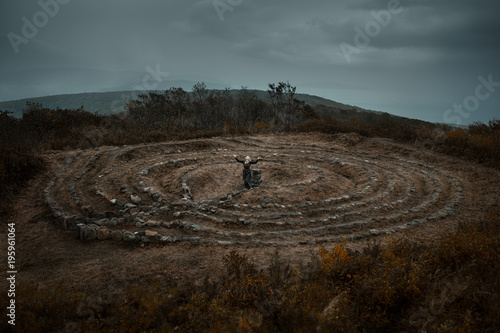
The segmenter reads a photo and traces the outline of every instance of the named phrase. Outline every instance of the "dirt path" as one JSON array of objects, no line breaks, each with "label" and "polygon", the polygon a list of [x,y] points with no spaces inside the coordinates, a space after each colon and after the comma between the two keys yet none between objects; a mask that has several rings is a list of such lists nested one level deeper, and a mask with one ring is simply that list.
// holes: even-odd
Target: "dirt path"
[{"label": "dirt path", "polygon": [[[369,240],[382,239],[388,234],[430,241],[437,236],[454,230],[460,222],[479,220],[500,209],[500,171],[406,145],[397,144],[385,139],[366,139],[353,134],[332,136],[314,134],[205,139],[134,146],[106,147],[94,150],[48,153],[44,155],[50,163],[49,171],[35,179],[18,200],[11,221],[16,222],[18,281],[46,286],[63,283],[69,286],[94,290],[120,290],[135,283],[165,278],[174,279],[200,279],[206,275],[216,276],[222,266],[222,256],[235,248],[260,265],[267,266],[272,253],[277,249],[294,264],[307,261],[320,244],[328,248],[346,236],[350,248],[358,248]],[[262,186],[248,191],[243,190],[240,164],[231,156],[235,154],[264,157],[254,168],[262,171]],[[140,196],[140,203],[134,204],[130,195]]]}]

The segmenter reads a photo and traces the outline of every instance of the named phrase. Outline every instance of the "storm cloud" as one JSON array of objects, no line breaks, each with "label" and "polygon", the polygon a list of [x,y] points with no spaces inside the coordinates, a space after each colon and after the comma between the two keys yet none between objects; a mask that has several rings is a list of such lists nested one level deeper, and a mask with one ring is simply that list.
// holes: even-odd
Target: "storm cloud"
[{"label": "storm cloud", "polygon": [[[366,108],[429,121],[467,124],[476,121],[486,122],[500,115],[500,21],[497,17],[500,10],[500,2],[492,0],[399,0],[286,1],[218,0],[187,1],[183,0],[113,1],[33,0],[27,1],[3,1],[0,5],[0,29],[2,36],[0,43],[0,100],[6,100],[72,92],[112,90],[125,84],[119,80],[132,77],[140,84],[148,68],[161,68],[173,80],[207,81],[233,88],[245,87],[265,90],[269,82],[288,81],[302,93],[307,93]],[[87,71],[86,78],[75,75],[75,69]],[[484,80],[490,81],[489,87],[484,86]]]}]

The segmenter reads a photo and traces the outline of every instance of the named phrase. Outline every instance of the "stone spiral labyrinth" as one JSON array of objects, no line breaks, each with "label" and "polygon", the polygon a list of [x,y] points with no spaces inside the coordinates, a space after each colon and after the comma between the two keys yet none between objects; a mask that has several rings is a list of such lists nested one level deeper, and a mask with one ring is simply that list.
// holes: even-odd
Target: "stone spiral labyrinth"
[{"label": "stone spiral labyrinth", "polygon": [[[441,219],[454,215],[456,207],[463,198],[462,186],[456,177],[434,166],[412,160],[375,153],[305,144],[242,137],[238,138],[216,138],[133,146],[109,147],[75,152],[69,157],[44,190],[44,199],[63,230],[73,230],[76,238],[84,240],[106,240],[173,245],[179,243],[244,246],[297,246],[335,242],[389,234],[427,223],[438,223]],[[249,190],[243,189],[242,166],[234,160],[233,154],[264,158],[252,167],[259,170],[262,182],[260,186]]]}]

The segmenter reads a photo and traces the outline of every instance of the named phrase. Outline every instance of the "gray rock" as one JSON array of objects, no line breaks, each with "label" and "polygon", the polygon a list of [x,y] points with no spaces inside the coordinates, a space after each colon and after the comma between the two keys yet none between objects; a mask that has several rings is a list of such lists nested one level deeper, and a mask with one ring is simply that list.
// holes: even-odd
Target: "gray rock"
[{"label": "gray rock", "polygon": [[102,226],[106,225],[111,221],[107,218],[103,218],[99,220],[96,223],[97,225]]},{"label": "gray rock", "polygon": [[101,240],[105,240],[111,238],[111,233],[108,228],[104,227],[102,227],[98,229],[97,234],[97,239]]},{"label": "gray rock", "polygon": [[147,227],[154,227],[160,225],[161,223],[157,221],[151,220],[149,221],[147,221],[146,224]]},{"label": "gray rock", "polygon": [[157,236],[161,237],[158,232],[150,230],[146,230],[144,234],[146,237],[151,238],[157,238]]},{"label": "gray rock", "polygon": [[75,223],[78,224],[84,224],[86,222],[86,218],[80,216],[76,216],[78,217],[75,217]]},{"label": "gray rock", "polygon": [[189,186],[185,185],[182,186],[183,193],[183,197],[188,199],[192,200],[193,197],[192,196],[191,190],[190,190]]},{"label": "gray rock", "polygon": [[171,202],[171,205],[175,207],[182,207],[187,205],[187,201],[185,200],[176,200],[178,201]]},{"label": "gray rock", "polygon": [[122,232],[120,231],[116,230],[111,232],[111,238],[115,241],[120,241],[124,238],[122,236]]},{"label": "gray rock", "polygon": [[124,231],[122,235],[124,241],[129,242],[131,242],[135,240],[135,236],[132,232],[126,231]]},{"label": "gray rock", "polygon": [[139,209],[140,211],[145,212],[150,212],[153,208],[154,207],[148,206],[140,206]]},{"label": "gray rock", "polygon": [[84,230],[86,227],[86,225],[82,223],[78,223],[76,226],[75,233],[75,238],[81,240],[85,239],[84,238]]},{"label": "gray rock", "polygon": [[53,212],[52,214],[54,218],[57,218],[61,216],[64,216],[65,214],[57,210],[56,209],[55,207],[51,207],[51,208]]},{"label": "gray rock", "polygon": [[275,199],[267,197],[263,197],[262,199],[261,197],[261,203],[270,203],[275,201]]},{"label": "gray rock", "polygon": [[58,218],[58,222],[63,230],[68,230],[67,228],[66,221],[67,217],[65,216],[61,216]]},{"label": "gray rock", "polygon": [[130,196],[131,201],[135,204],[139,204],[142,200],[138,195],[131,194],[133,195]]},{"label": "gray rock", "polygon": [[95,228],[91,227],[86,227],[84,230],[84,240],[85,240],[89,241],[96,240],[97,236],[97,232]]},{"label": "gray rock", "polygon": [[115,218],[112,218],[109,222],[105,223],[105,226],[110,227],[118,225],[118,218],[114,217]]}]

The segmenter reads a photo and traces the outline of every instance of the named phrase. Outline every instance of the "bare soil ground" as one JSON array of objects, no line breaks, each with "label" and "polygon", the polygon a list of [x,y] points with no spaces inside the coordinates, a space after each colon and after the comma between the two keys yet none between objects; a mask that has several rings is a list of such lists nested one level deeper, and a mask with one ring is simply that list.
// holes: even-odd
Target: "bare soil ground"
[{"label": "bare soil ground", "polygon": [[[457,228],[458,223],[481,220],[494,211],[500,211],[500,174],[497,170],[409,145],[398,144],[386,139],[368,139],[352,134],[334,135],[309,134],[305,135],[267,135],[251,137],[218,138],[118,147],[103,147],[91,150],[44,153],[49,165],[48,171],[33,180],[17,200],[13,216],[7,221],[16,223],[16,246],[17,282],[47,287],[62,283],[70,288],[92,290],[123,290],[135,283],[165,279],[200,281],[206,275],[214,277],[220,273],[223,255],[235,249],[264,268],[276,249],[293,264],[307,262],[320,245],[329,248],[347,236],[349,248],[358,249],[373,239],[383,241],[388,234],[428,242]],[[107,225],[107,230],[137,232],[137,241],[90,240],[75,239],[76,230],[62,230],[60,219],[53,218],[54,208],[67,216],[86,218],[85,223],[92,224],[106,215],[115,217],[115,223]],[[242,166],[234,161],[233,154],[264,157],[254,168],[262,170],[262,186],[245,192],[241,178]],[[138,208],[118,206],[112,198],[131,204],[131,193],[142,198]],[[189,187],[192,199],[184,200],[183,183]],[[51,209],[44,201],[49,197],[54,203]],[[149,231],[148,241],[138,237]],[[146,212],[140,212],[140,206],[149,207]],[[5,227],[0,237],[6,240]]]}]

